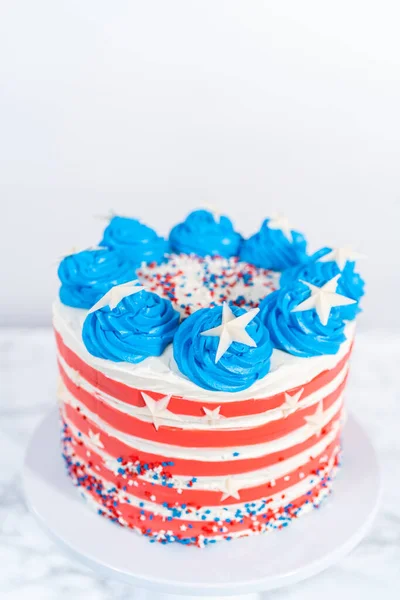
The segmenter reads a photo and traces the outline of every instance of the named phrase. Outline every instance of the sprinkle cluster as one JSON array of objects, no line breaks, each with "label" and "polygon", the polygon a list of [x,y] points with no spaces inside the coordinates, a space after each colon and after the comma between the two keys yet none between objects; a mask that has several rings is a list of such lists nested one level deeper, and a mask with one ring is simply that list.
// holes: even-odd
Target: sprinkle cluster
[{"label": "sprinkle cluster", "polygon": [[[75,453],[73,446],[76,442],[73,438],[68,425],[64,422],[62,430],[63,455],[68,473],[76,486],[81,488],[82,494],[99,514],[121,525],[133,529],[149,538],[150,542],[157,542],[162,544],[177,543],[202,547],[214,543],[220,539],[230,541],[235,538],[285,528],[292,521],[311,508],[318,508],[325,497],[330,493],[332,480],[339,465],[339,459],[336,455],[335,464],[315,471],[315,487],[306,494],[307,498],[301,506],[296,506],[291,503],[274,510],[268,507],[273,498],[266,498],[258,501],[245,503],[239,508],[220,507],[217,512],[189,503],[184,504],[163,502],[162,506],[169,516],[162,516],[162,523],[152,527],[152,521],[161,517],[155,512],[149,512],[154,505],[139,501],[139,515],[129,523],[123,518],[120,508],[121,504],[131,504],[127,484],[120,482],[106,485],[92,470],[93,466],[90,460],[85,464]],[[170,460],[159,464],[151,463],[141,463],[138,458],[132,457],[128,460],[117,458],[114,467],[120,477],[138,486],[137,478],[146,474],[153,474],[154,478],[153,484],[174,487],[168,468],[174,465]],[[189,522],[194,516],[200,519],[201,533],[192,534],[193,524]],[[234,531],[238,524],[245,524],[247,531]],[[151,492],[146,492],[149,502],[155,502],[156,498]],[[177,519],[183,523],[177,528]],[[170,530],[173,520],[175,531]]]},{"label": "sprinkle cluster", "polygon": [[137,275],[143,286],[161,296],[170,299],[176,309],[185,317],[204,307],[211,307],[229,301],[238,306],[246,308],[252,308],[257,307],[259,303],[266,295],[279,287],[279,273],[257,267],[241,261],[236,257],[229,258],[215,257],[201,257],[193,255],[170,254],[165,264],[158,265],[154,263],[143,265],[137,270]]}]

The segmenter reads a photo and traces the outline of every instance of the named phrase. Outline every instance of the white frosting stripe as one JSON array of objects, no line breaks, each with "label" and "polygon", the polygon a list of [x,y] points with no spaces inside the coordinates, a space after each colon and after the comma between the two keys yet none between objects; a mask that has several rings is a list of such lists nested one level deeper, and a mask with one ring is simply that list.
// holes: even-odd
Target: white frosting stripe
[{"label": "white frosting stripe", "polygon": [[[194,448],[178,446],[149,440],[126,434],[116,429],[92,413],[69,392],[64,386],[61,391],[61,400],[74,408],[79,408],[79,412],[92,422],[99,430],[129,446],[134,451],[140,451],[165,457],[189,459],[204,461],[214,461],[218,462],[235,458],[234,454],[239,451],[240,459],[259,457],[286,449],[303,442],[313,436],[314,432],[307,423],[286,435],[264,443],[226,448]],[[343,401],[342,394],[324,413],[322,423],[324,427],[340,412]]]},{"label": "white frosting stripe", "polygon": [[[268,530],[272,530],[276,529],[276,524],[271,526],[267,523],[257,521],[257,517],[252,517],[252,521],[259,526],[249,529],[247,524],[243,525],[243,529],[232,531],[223,526],[224,534],[219,533],[203,535],[199,536],[196,544],[201,548],[205,546],[205,541],[212,540],[218,541],[226,539],[227,535],[231,539],[237,539],[241,537],[246,537],[259,534]],[[314,506],[319,506],[324,499],[329,496],[332,485],[332,480],[323,486],[313,498],[312,502],[304,503],[301,507],[299,512],[302,516],[313,510]],[[191,533],[186,526],[181,526],[182,521],[178,521],[178,527],[169,523],[170,530],[168,533],[170,541],[172,541],[172,536],[179,538],[191,537]],[[90,493],[82,489],[81,494],[92,508],[97,512],[100,507],[109,518],[113,519],[114,515],[107,509],[103,506],[99,505]],[[166,530],[158,528],[153,526],[150,537],[158,541],[165,539]],[[143,529],[135,525],[128,524],[136,533],[143,535]],[[127,521],[121,516],[118,519],[121,525],[126,526],[128,525]],[[337,467],[332,468],[332,477],[336,475]],[[219,532],[221,529],[214,524],[213,531]]]},{"label": "white frosting stripe", "polygon": [[[268,497],[268,509],[275,510],[284,505],[286,505],[311,491],[324,475],[329,473],[333,467],[339,447],[338,447],[331,459],[320,471],[318,476],[314,475],[308,476],[293,485],[286,488],[284,492],[284,499],[281,491]],[[184,514],[180,516],[174,516],[174,519],[181,519],[187,521],[201,521],[204,514],[209,520],[213,520],[216,516],[223,519],[229,518],[234,519],[237,511],[246,512],[246,506],[247,502],[239,502],[234,504],[220,505],[211,505],[203,506],[197,511],[190,511],[189,517]],[[119,495],[119,502],[126,503],[130,506],[138,508],[166,517],[171,516],[171,511],[166,507],[153,501],[144,499],[136,496],[130,491],[123,490]],[[105,490],[115,490],[115,484],[103,477],[96,471],[86,466],[85,468],[86,472],[101,481]],[[253,501],[256,503],[263,500],[263,498]],[[262,510],[265,510],[265,504]]]},{"label": "white frosting stripe", "polygon": [[[121,401],[95,387],[81,376],[79,372],[70,367],[59,353],[58,359],[63,370],[72,383],[116,410],[145,422],[152,422],[152,415],[147,406],[141,407],[134,406]],[[267,423],[278,420],[284,417],[285,413],[281,407],[252,415],[233,417],[225,417],[219,418],[212,423],[212,430],[226,430],[258,427]],[[159,426],[179,427],[181,429],[210,431],[210,424],[208,416],[198,417],[187,415],[179,415],[165,409],[158,418]],[[316,404],[331,394],[342,384],[348,373],[348,365],[346,364],[334,379],[324,386],[307,396],[304,401],[299,400],[298,409],[304,409]]]},{"label": "white frosting stripe", "polygon": [[[307,469],[307,465],[314,459],[318,458],[337,438],[337,429],[333,428],[315,444],[309,448],[288,459],[284,460],[269,467],[248,472],[244,474],[234,475],[229,476],[233,482],[240,483],[240,489],[253,488],[269,483],[272,480],[276,480],[300,468]],[[106,467],[110,469],[112,464],[115,470],[114,475],[121,464],[103,449],[91,441],[90,437],[82,433],[78,438],[79,431],[73,423],[67,418],[64,418],[74,437],[83,442],[85,447],[100,457],[104,463]],[[196,482],[192,484],[191,489],[194,490],[221,491],[228,475],[218,476],[200,476],[196,475]],[[170,481],[177,487],[187,485],[192,478],[178,475],[174,475]],[[139,479],[153,483],[152,476],[151,472],[138,477]]]}]

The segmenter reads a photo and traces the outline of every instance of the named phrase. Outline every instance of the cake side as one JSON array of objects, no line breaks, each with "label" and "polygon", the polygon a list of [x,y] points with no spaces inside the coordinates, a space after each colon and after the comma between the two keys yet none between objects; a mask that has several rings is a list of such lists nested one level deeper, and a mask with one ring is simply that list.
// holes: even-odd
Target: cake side
[{"label": "cake side", "polygon": [[282,527],[320,502],[328,493],[338,463],[344,387],[346,382],[351,345],[344,347],[331,369],[322,371],[302,385],[256,400],[252,398],[223,403],[198,401],[172,396],[164,409],[159,411],[146,403],[150,397],[156,405],[163,397],[147,389],[137,389],[110,378],[87,363],[68,347],[57,331],[58,358],[61,377],[59,396],[64,427],[64,452],[70,474],[95,508],[121,524],[138,530],[153,539],[200,545]]}]

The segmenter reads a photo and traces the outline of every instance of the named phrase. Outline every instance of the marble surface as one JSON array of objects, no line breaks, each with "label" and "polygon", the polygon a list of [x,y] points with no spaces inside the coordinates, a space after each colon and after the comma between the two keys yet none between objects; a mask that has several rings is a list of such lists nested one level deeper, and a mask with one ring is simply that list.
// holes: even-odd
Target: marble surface
[{"label": "marble surface", "polygon": [[[8,600],[72,600],[127,600],[134,597],[133,589],[129,585],[99,577],[64,556],[39,528],[25,506],[21,484],[20,470],[23,462],[25,449],[32,431],[55,401],[56,366],[52,334],[48,329],[19,331],[5,328],[0,333],[0,598]],[[384,488],[382,506],[373,528],[358,548],[338,564],[320,575],[300,584],[264,595],[273,600],[312,600],[323,596],[325,600],[336,599],[340,593],[345,600],[376,599],[378,592],[381,598],[392,600],[400,598],[400,339],[393,334],[377,331],[358,335],[348,393],[348,404],[373,439],[381,460]]]}]

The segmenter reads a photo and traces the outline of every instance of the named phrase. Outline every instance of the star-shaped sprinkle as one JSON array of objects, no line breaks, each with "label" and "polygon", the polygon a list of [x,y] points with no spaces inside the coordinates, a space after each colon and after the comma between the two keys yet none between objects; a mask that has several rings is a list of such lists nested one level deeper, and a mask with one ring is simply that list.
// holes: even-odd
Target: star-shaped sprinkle
[{"label": "star-shaped sprinkle", "polygon": [[255,317],[260,312],[258,308],[252,309],[238,317],[235,316],[227,303],[224,303],[222,310],[222,322],[220,326],[201,332],[201,335],[216,337],[220,337],[215,359],[216,364],[229,348],[233,342],[241,343],[255,348],[257,344],[245,330],[247,326]]},{"label": "star-shaped sprinkle", "polygon": [[93,433],[93,431],[89,429],[89,438],[92,444],[99,448],[104,448],[104,446],[100,439],[100,433]]},{"label": "star-shaped sprinkle", "polygon": [[354,261],[365,258],[365,255],[354,251],[349,247],[340,247],[338,248],[333,248],[330,252],[325,255],[320,257],[317,261],[324,262],[336,262],[338,267],[341,271],[345,268],[347,261]]},{"label": "star-shaped sprinkle", "polygon": [[327,325],[330,315],[331,309],[335,307],[344,306],[356,303],[356,301],[343,295],[336,293],[339,278],[341,275],[340,273],[320,287],[305,281],[299,280],[310,289],[312,295],[290,311],[293,312],[300,312],[315,309],[322,325]]},{"label": "star-shaped sprinkle", "polygon": [[212,426],[219,420],[225,418],[221,413],[220,415],[221,406],[218,406],[218,407],[214,409],[210,409],[206,407],[202,407],[202,409],[205,413],[204,418],[208,420],[209,425]]},{"label": "star-shaped sprinkle", "polygon": [[186,531],[187,530],[187,526],[184,524],[183,523],[180,527],[181,532],[182,531]]},{"label": "star-shaped sprinkle", "polygon": [[308,416],[304,416],[304,419],[311,429],[314,435],[320,436],[322,429],[324,426],[324,421],[325,417],[323,409],[323,403],[322,401],[318,403],[317,408],[314,414]]},{"label": "star-shaped sprinkle", "polygon": [[222,502],[227,499],[227,498],[232,497],[236,499],[240,499],[239,488],[240,490],[240,483],[234,480],[230,477],[229,477],[224,481],[224,486],[222,490],[223,494],[221,497],[221,502]]},{"label": "star-shaped sprinkle", "polygon": [[285,403],[281,407],[283,414],[283,418],[287,418],[288,415],[296,410],[299,401],[304,391],[304,388],[301,388],[299,391],[292,395],[286,392],[284,393],[285,399]]},{"label": "star-shaped sprinkle", "polygon": [[113,287],[88,311],[88,315],[89,314],[98,310],[104,307],[109,306],[111,310],[115,309],[118,304],[126,297],[133,295],[146,289],[138,284],[138,280],[134,280]]},{"label": "star-shaped sprinkle", "polygon": [[293,241],[292,231],[291,230],[288,219],[282,215],[276,215],[269,219],[267,224],[268,228],[275,230],[280,230],[290,243],[294,242]]},{"label": "star-shaped sprinkle", "polygon": [[170,412],[167,410],[171,397],[171,395],[164,396],[158,400],[155,400],[150,396],[144,392],[140,392],[145,403],[151,414],[154,426],[157,432],[160,426],[159,422],[159,418],[165,418],[170,416]]}]

